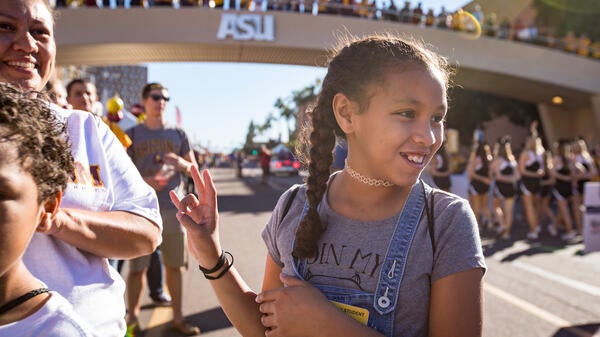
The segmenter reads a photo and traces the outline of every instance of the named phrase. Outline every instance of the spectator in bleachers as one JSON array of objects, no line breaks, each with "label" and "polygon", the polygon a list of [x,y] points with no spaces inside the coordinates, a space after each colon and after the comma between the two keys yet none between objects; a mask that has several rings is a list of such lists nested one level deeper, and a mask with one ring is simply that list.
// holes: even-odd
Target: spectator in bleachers
[{"label": "spectator in bleachers", "polygon": [[511,25],[509,20],[505,17],[500,24],[497,33],[497,37],[501,39],[507,39],[510,37]]},{"label": "spectator in bleachers", "polygon": [[430,8],[425,16],[425,25],[426,27],[430,27],[434,26],[436,18],[434,12],[432,8]]},{"label": "spectator in bleachers", "polygon": [[421,23],[422,17],[424,13],[422,7],[422,3],[420,2],[419,1],[417,5],[412,11],[411,21],[413,24],[417,24],[417,25]]},{"label": "spectator in bleachers", "polygon": [[485,16],[483,11],[482,10],[480,5],[479,4],[475,4],[474,10],[472,14],[474,18],[478,21],[480,25],[483,25]]},{"label": "spectator in bleachers", "polygon": [[485,35],[491,37],[496,37],[498,29],[497,17],[496,13],[492,12],[492,13],[488,14],[482,27]]},{"label": "spectator in bleachers", "polygon": [[573,31],[568,31],[566,35],[563,37],[562,42],[562,48],[567,52],[571,53],[575,53],[577,50],[578,41]]},{"label": "spectator in bleachers", "polygon": [[600,59],[600,40],[595,40],[590,46],[590,55],[591,57],[596,59]]},{"label": "spectator in bleachers", "polygon": [[586,34],[581,34],[579,39],[578,41],[577,50],[577,54],[581,55],[582,56],[589,56],[590,52],[591,41],[587,36]]},{"label": "spectator in bleachers", "polygon": [[464,15],[465,17],[464,10],[460,8],[452,14],[452,29],[455,31],[465,31],[466,26],[465,24],[465,20]]},{"label": "spectator in bleachers", "polygon": [[399,14],[399,18],[400,22],[405,23],[409,23],[411,20],[411,16],[410,1],[404,1],[404,7],[400,10]]},{"label": "spectator in bleachers", "polygon": [[150,6],[159,7],[173,7],[173,0],[149,0]]},{"label": "spectator in bleachers", "polygon": [[382,19],[388,21],[398,21],[399,15],[398,10],[396,6],[394,1],[392,0],[389,7],[382,11]]},{"label": "spectator in bleachers", "polygon": [[180,6],[187,7],[193,6],[197,6],[199,5],[199,1],[197,0],[180,0]]},{"label": "spectator in bleachers", "polygon": [[445,6],[441,6],[441,10],[436,19],[436,27],[438,28],[445,29],[449,28],[448,24],[447,24],[450,14],[446,11]]}]

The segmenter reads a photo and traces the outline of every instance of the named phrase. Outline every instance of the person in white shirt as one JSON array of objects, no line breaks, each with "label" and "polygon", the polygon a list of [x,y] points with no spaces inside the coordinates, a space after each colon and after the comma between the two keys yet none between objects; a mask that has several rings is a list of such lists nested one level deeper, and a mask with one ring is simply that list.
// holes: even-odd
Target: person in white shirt
[{"label": "person in white shirt", "polygon": [[[161,241],[162,221],[159,215],[156,193],[144,181],[119,142],[105,124],[98,118],[86,112],[75,110],[66,110],[48,102],[56,115],[67,124],[67,130],[75,163],[75,175],[65,189],[62,202],[54,218],[43,232],[35,233],[23,259],[25,264],[34,276],[65,297],[86,322],[90,324],[96,336],[122,337],[125,333],[124,282],[115,269],[109,266],[107,258],[118,259],[129,259],[148,254],[155,250]],[[47,0],[0,1],[0,82],[10,83],[26,91],[41,91],[51,76],[55,63],[56,50],[52,8]]]},{"label": "person in white shirt", "polygon": [[63,134],[64,124],[60,123],[45,101],[33,98],[6,83],[0,83],[0,174],[0,246],[2,250],[0,257],[0,336],[23,337],[45,336],[78,337],[93,337],[92,329],[73,309],[71,305],[59,293],[50,290],[28,270],[23,261],[22,257],[31,239],[36,231],[43,231],[50,226],[58,211],[64,188],[73,173],[73,159],[68,148],[68,144]]}]

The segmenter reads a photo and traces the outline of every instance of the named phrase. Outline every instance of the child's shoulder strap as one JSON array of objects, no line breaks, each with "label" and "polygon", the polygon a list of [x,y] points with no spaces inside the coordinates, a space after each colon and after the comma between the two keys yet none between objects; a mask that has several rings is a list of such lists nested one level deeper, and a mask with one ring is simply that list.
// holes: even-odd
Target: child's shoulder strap
[{"label": "child's shoulder strap", "polygon": [[[423,190],[423,195],[425,203],[424,207],[426,212],[428,229],[429,234],[434,254],[436,249],[435,242],[435,237],[434,233],[435,221],[434,205],[435,201],[435,188],[429,187],[426,189],[426,183],[421,179],[421,183]],[[429,194],[428,196],[427,190],[429,190]]]},{"label": "child's shoulder strap", "polygon": [[295,184],[291,189],[290,193],[286,201],[286,204],[284,208],[279,222],[281,223],[287,214],[296,196],[301,185],[297,184]]}]

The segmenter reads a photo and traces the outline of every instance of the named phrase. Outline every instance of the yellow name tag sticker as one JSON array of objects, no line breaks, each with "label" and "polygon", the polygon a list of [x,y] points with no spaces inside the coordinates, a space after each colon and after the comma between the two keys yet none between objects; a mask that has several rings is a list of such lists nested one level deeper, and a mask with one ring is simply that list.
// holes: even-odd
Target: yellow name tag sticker
[{"label": "yellow name tag sticker", "polygon": [[335,305],[352,318],[364,325],[367,325],[369,315],[369,311],[367,309],[338,302],[334,301],[330,301]]}]

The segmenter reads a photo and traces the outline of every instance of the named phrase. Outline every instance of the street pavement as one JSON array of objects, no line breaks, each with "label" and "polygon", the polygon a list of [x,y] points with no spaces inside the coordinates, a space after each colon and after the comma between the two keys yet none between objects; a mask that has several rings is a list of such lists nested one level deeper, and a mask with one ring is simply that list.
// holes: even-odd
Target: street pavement
[{"label": "street pavement", "polygon": [[[484,337],[571,337],[600,337],[600,252],[584,254],[582,241],[568,245],[542,231],[539,241],[529,242],[524,240],[526,228],[518,206],[512,241],[497,240],[494,233],[482,228],[482,243],[488,268],[484,280]],[[211,170],[217,187],[220,216],[222,246],[235,256],[235,265],[252,289],[257,290],[261,287],[266,251],[260,235],[280,194],[292,184],[301,182],[304,174],[297,177],[270,177],[268,184],[261,184],[260,169],[244,169],[244,178],[237,178],[233,169],[221,168]],[[197,268],[196,261],[190,256],[190,268],[184,273],[183,302],[183,311],[189,321],[199,326],[203,336],[217,337],[240,336],[231,325],[220,308],[208,282]],[[180,336],[170,328],[171,313],[169,308],[153,307],[146,293],[140,322],[144,331],[137,336]],[[122,274],[126,277],[127,263]]]}]

